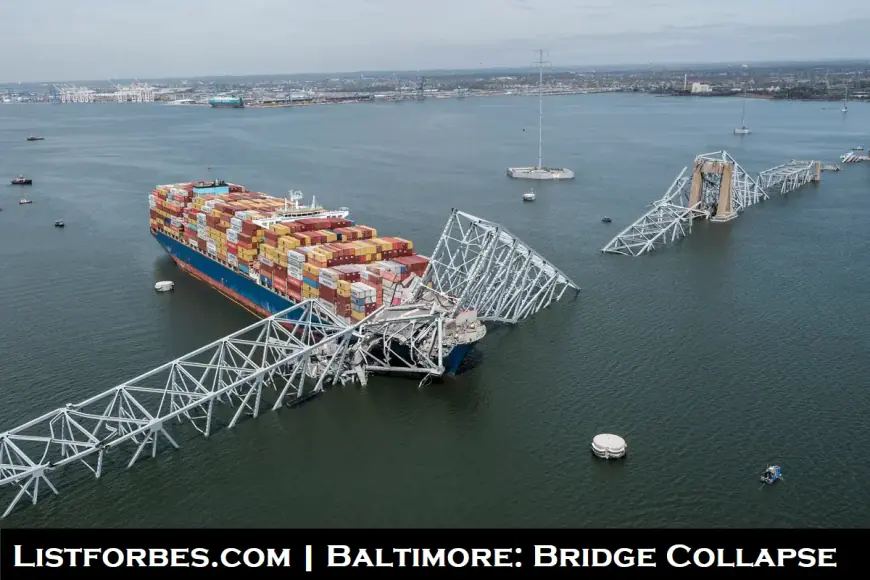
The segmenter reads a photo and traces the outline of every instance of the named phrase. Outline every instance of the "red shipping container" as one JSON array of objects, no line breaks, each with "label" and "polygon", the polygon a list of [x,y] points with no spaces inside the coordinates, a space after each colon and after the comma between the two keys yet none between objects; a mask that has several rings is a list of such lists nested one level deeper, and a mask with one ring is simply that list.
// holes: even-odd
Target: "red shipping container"
[{"label": "red shipping container", "polygon": [[334,303],[336,296],[336,290],[323,286],[319,286],[319,297],[326,301],[330,303]]},{"label": "red shipping container", "polygon": [[287,277],[287,284],[288,292],[294,292],[298,294],[301,294],[302,281]]},{"label": "red shipping container", "polygon": [[273,282],[274,288],[280,292],[287,294],[287,283],[285,279],[274,277]]},{"label": "red shipping container", "polygon": [[255,235],[259,227],[252,222],[248,221],[242,221],[242,232],[251,236]]},{"label": "red shipping container", "polygon": [[207,243],[205,240],[199,239],[198,242],[198,246],[200,250],[200,251],[205,252],[207,251]]},{"label": "red shipping container", "polygon": [[260,266],[260,270],[261,274],[266,275],[271,278],[273,274],[273,267],[261,263]]},{"label": "red shipping container", "polygon": [[365,314],[368,315],[375,311],[378,307],[378,304],[369,303],[365,305]]},{"label": "red shipping container", "polygon": [[264,230],[264,236],[265,240],[271,244],[269,245],[277,246],[279,237],[279,235],[273,231],[269,230]]},{"label": "red shipping container", "polygon": [[272,268],[273,279],[275,280],[280,279],[286,282],[287,278],[287,274],[285,269],[278,265],[277,265]]}]

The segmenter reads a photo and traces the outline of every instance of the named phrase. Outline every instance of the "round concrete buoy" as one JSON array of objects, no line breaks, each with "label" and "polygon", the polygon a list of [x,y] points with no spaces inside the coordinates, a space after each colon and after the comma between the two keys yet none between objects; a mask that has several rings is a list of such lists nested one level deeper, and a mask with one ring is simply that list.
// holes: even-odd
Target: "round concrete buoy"
[{"label": "round concrete buoy", "polygon": [[625,441],[622,437],[612,434],[597,434],[593,439],[591,446],[592,452],[598,457],[606,459],[615,459],[622,458],[627,453],[627,446]]}]

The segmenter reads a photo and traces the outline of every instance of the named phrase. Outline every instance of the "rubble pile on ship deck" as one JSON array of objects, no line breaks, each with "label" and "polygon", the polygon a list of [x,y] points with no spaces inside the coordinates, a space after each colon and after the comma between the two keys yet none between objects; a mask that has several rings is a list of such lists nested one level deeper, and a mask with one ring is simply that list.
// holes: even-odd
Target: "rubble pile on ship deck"
[{"label": "rubble pile on ship deck", "polygon": [[406,283],[411,275],[422,276],[428,263],[428,259],[415,254],[412,241],[396,237],[380,237],[374,228],[354,224],[351,220],[334,218],[287,219],[262,225],[255,222],[281,217],[285,200],[246,190],[243,186],[229,184],[229,194],[195,195],[193,183],[158,186],[149,197],[151,228],[186,243],[212,259],[247,276],[280,295],[297,302],[315,297],[326,307],[351,323],[359,321],[382,305],[399,305],[407,292]]}]

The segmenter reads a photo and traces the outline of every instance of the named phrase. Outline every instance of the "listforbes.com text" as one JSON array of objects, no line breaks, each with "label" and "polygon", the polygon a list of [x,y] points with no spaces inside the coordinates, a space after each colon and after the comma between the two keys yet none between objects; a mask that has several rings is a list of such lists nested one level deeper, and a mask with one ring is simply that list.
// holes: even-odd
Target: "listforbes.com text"
[{"label": "listforbes.com text", "polygon": [[13,567],[26,568],[108,567],[187,568],[299,568],[309,571],[321,568],[472,568],[506,567],[521,568],[617,567],[621,568],[644,567],[696,568],[789,567],[809,568],[822,567],[836,567],[836,548],[722,549],[675,544],[664,550],[653,548],[622,548],[613,550],[598,548],[562,548],[551,545],[535,545],[524,550],[520,548],[411,548],[371,549],[355,548],[345,545],[305,546],[298,549],[282,548],[228,548],[220,550],[201,548],[25,548],[15,544]]}]

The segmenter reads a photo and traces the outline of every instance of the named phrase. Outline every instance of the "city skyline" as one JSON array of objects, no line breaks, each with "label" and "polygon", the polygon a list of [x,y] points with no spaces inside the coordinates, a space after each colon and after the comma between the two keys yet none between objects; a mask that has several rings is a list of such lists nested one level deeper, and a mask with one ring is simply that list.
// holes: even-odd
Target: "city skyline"
[{"label": "city skyline", "polygon": [[762,4],[738,0],[714,9],[691,0],[624,0],[620,3],[599,0],[442,0],[437,9],[398,0],[324,0],[316,5],[295,0],[249,0],[242,5],[226,0],[154,0],[136,3],[117,3],[106,0],[82,0],[72,5],[56,0],[44,0],[38,4],[6,3],[0,8],[0,17],[11,25],[0,39],[0,52],[17,57],[0,61],[0,78],[4,83],[67,82],[86,79],[131,78],[185,78],[290,74],[347,74],[354,71],[470,70],[496,68],[525,68],[533,63],[533,48],[546,48],[554,67],[660,66],[685,64],[790,61],[859,60],[865,30],[870,26],[870,4],[853,0],[841,0],[835,13],[816,0],[767,0]]}]

